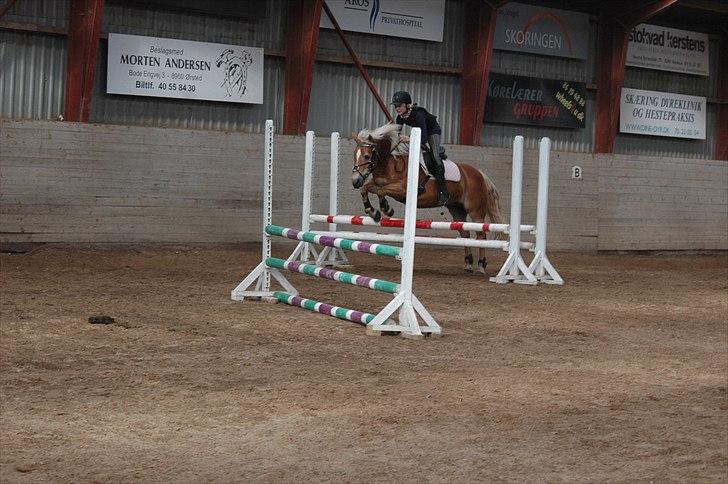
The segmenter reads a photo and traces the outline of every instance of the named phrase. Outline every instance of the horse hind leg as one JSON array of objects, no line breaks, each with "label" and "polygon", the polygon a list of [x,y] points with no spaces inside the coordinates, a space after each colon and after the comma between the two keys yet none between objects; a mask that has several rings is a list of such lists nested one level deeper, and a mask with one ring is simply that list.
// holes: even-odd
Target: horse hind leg
[{"label": "horse hind leg", "polygon": [[[453,218],[454,221],[459,222],[465,222],[467,218],[466,212],[463,206],[458,204],[459,205],[451,205],[447,206],[448,210]],[[464,253],[465,271],[469,272],[473,272],[473,257],[471,247],[464,247]],[[470,238],[470,232],[466,231],[458,231],[462,238]]]}]

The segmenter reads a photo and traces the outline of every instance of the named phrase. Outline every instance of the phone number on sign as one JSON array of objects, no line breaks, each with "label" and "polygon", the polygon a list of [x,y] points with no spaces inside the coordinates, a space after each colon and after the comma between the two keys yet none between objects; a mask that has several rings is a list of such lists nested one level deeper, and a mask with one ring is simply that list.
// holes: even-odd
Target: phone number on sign
[{"label": "phone number on sign", "polygon": [[193,84],[182,84],[168,83],[162,82],[158,84],[158,90],[174,91],[193,92],[196,90],[196,86]]}]

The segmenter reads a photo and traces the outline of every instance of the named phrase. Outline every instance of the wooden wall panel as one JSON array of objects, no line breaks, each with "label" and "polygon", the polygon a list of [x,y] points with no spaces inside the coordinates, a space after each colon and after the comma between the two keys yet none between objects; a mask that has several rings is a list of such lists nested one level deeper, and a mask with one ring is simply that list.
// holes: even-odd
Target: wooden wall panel
[{"label": "wooden wall panel", "polygon": [[[1,119],[0,124],[0,243],[39,242],[96,244],[204,244],[253,242],[261,239],[262,155],[262,134]],[[728,164],[718,161],[553,152],[551,158],[549,245],[553,250],[687,250],[728,249]],[[274,221],[280,225],[300,226],[304,137],[279,135],[275,137]],[[504,219],[509,219],[511,179],[511,153],[509,149],[448,145],[450,158],[471,163],[489,175],[499,189]],[[349,139],[340,140],[340,213],[361,214],[359,193],[350,186],[350,175],[354,145]],[[313,204],[315,213],[328,213],[328,176],[329,138],[318,138]],[[537,151],[525,150],[522,223],[535,223],[537,183]],[[442,209],[422,210],[421,218],[448,219],[450,215]],[[571,166],[582,167],[583,180],[571,180]],[[393,202],[398,215],[403,215],[403,205]]]},{"label": "wooden wall panel", "polygon": [[725,161],[693,160],[619,155],[599,156],[600,169],[599,194],[599,250],[728,250],[728,165]]}]

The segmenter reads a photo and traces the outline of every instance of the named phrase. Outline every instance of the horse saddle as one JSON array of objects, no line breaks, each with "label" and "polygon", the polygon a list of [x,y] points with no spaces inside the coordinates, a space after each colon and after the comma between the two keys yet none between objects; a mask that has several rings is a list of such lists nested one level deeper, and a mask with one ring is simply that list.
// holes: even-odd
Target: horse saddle
[{"label": "horse saddle", "polygon": [[[447,159],[447,155],[443,156],[445,152],[445,148],[440,145],[440,157],[442,161],[444,169],[444,176],[446,181],[460,182],[461,176],[460,170],[456,164],[451,160]],[[428,176],[428,180],[433,177],[434,165],[434,161],[432,157],[432,152],[426,145],[423,149],[423,160],[421,161],[421,165]],[[419,186],[418,187],[418,196],[425,192],[424,184]]]}]

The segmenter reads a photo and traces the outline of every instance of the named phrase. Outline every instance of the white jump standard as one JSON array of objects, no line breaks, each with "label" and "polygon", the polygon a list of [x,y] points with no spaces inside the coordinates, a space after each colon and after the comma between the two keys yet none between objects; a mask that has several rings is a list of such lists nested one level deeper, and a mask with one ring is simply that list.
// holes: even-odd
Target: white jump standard
[{"label": "white jump standard", "polygon": [[[536,225],[521,225],[521,211],[524,140],[522,136],[515,136],[512,160],[511,223],[440,222],[431,220],[415,220],[415,228],[434,230],[502,233],[508,235],[508,240],[487,240],[458,237],[437,237],[426,235],[415,235],[415,244],[441,246],[498,249],[508,251],[509,256],[497,275],[489,280],[498,283],[516,282],[520,284],[535,284],[539,282],[551,284],[563,284],[563,280],[546,256],[546,235],[547,227],[550,139],[542,138],[540,142],[537,221]],[[332,133],[330,167],[329,215],[311,214],[312,178],[315,155],[315,137],[309,132],[305,157],[302,215],[302,225],[308,227],[310,223],[328,223],[328,230],[312,230],[313,233],[344,237],[357,240],[401,244],[406,238],[401,234],[372,232],[368,231],[339,231],[336,224],[373,227],[404,228],[405,219],[383,218],[378,221],[366,216],[337,214],[338,186],[339,136],[336,132]],[[334,253],[328,247],[316,258],[315,249],[311,247],[316,265],[349,265],[348,261],[341,251]],[[306,262],[311,260],[301,247],[288,258]],[[529,267],[522,258],[521,250],[528,250],[537,253]],[[521,241],[521,231],[536,235],[536,243]],[[510,230],[514,226],[518,226],[521,230]]]},{"label": "white jump standard", "polygon": [[[406,204],[403,247],[398,247],[358,240],[351,240],[335,235],[317,234],[308,230],[310,207],[310,197],[304,191],[304,231],[272,225],[272,196],[273,130],[272,122],[267,120],[264,179],[263,242],[262,261],[231,293],[232,300],[242,300],[246,298],[270,298],[292,305],[366,325],[368,333],[397,332],[404,337],[421,337],[425,334],[441,334],[440,326],[412,292],[415,242],[414,238],[417,206],[416,202]],[[299,297],[296,288],[282,275],[281,270],[285,270],[389,293],[395,297],[376,315]],[[400,283],[325,268],[295,260],[296,257],[307,258],[308,244],[316,244],[336,250],[358,251],[375,255],[393,257],[401,261]],[[418,169],[420,129],[413,129],[407,183],[408,200],[416,199]],[[286,260],[271,257],[271,235],[300,241],[292,255]],[[306,164],[308,168],[304,179],[309,187],[313,152],[313,132],[308,132],[307,137]],[[282,291],[271,290],[271,276],[283,287]]]}]

